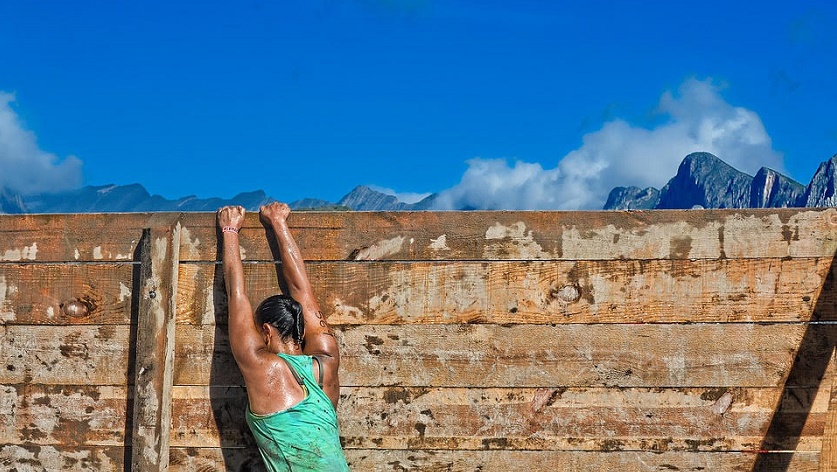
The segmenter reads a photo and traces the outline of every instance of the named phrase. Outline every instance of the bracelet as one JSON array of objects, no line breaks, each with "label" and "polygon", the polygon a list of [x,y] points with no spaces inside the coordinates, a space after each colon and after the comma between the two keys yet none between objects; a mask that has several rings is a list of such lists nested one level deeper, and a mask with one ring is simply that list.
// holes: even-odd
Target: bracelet
[{"label": "bracelet", "polygon": [[239,233],[239,229],[229,226],[225,226],[222,228],[222,232],[225,233],[233,233],[237,234]]}]

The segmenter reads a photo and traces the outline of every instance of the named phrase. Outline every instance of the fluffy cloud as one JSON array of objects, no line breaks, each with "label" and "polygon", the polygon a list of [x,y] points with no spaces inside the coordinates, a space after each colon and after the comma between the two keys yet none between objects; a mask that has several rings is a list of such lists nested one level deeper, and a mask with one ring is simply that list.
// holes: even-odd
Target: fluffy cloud
[{"label": "fluffy cloud", "polygon": [[610,190],[616,186],[662,187],[676,173],[678,165],[687,154],[698,151],[706,151],[714,154],[741,171],[753,174],[763,165],[784,172],[782,155],[772,149],[772,143],[758,115],[753,111],[727,103],[721,96],[719,87],[710,80],[691,79],[683,83],[676,94],[668,91],[663,94],[657,106],[657,113],[666,118],[665,122],[651,129],[638,127],[619,119],[605,123],[601,129],[583,136],[582,146],[563,157],[555,168],[545,170],[540,164],[517,161],[512,166],[504,159],[472,159],[460,183],[440,193],[437,203],[437,209],[471,208],[476,209],[601,209]]},{"label": "fluffy cloud", "polygon": [[0,92],[0,186],[22,194],[61,191],[80,187],[82,180],[81,161],[73,156],[68,157],[62,161],[56,156],[39,149],[35,135],[24,128],[12,104],[16,98],[11,94]]}]

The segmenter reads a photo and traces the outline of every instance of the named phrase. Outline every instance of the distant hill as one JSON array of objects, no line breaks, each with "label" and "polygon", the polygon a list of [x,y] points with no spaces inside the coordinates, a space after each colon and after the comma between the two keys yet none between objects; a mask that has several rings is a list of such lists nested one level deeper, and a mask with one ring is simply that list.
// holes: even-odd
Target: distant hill
[{"label": "distant hill", "polygon": [[[822,163],[809,184],[805,186],[771,169],[762,167],[754,177],[739,171],[711,153],[700,152],[687,155],[681,163],[676,174],[663,188],[615,187],[610,193],[603,209],[608,210],[719,208],[761,208],[837,206],[837,155]],[[239,194],[229,199],[189,196],[173,200],[157,195],[151,195],[141,184],[121,185],[89,186],[61,193],[23,196],[0,187],[0,213],[80,213],[176,211],[191,212],[213,211],[224,205],[241,205],[251,212],[276,199],[259,190]],[[364,186],[358,186],[335,203],[315,198],[307,198],[288,203],[294,210],[343,211],[408,211],[431,210],[438,194],[433,194],[418,202],[410,204],[400,201],[395,197]]]}]

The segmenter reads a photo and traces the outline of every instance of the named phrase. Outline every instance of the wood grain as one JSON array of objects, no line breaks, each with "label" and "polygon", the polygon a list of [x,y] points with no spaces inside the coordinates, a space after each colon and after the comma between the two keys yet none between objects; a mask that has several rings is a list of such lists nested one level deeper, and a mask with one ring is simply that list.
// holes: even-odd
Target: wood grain
[{"label": "wood grain", "polygon": [[[59,263],[27,264],[0,264],[0,324],[15,325],[82,325],[131,324],[131,307],[135,266],[129,263],[93,264]],[[83,304],[87,312],[80,316],[64,308],[74,301]]]},{"label": "wood grain", "polygon": [[[752,209],[689,211],[678,210],[573,212],[551,211],[529,212],[502,211],[474,212],[292,212],[288,223],[307,260],[583,260],[644,259],[705,259],[799,257],[832,257],[837,249],[837,239],[832,235],[837,223],[837,209]],[[214,214],[186,213],[181,218],[184,230],[183,260],[216,260],[216,233]],[[241,237],[246,260],[273,260],[266,239],[266,234],[255,213],[249,213]]]},{"label": "wood grain", "polygon": [[[748,324],[606,325],[471,325],[338,326],[336,332],[341,351],[341,384],[348,386],[522,387],[579,386],[640,387],[772,387],[781,385],[787,375],[805,328],[805,324],[782,324],[764,325]],[[174,383],[181,385],[241,385],[241,377],[231,356],[226,332],[214,326],[199,327],[180,325],[177,332]],[[807,378],[801,371],[798,386],[819,386],[820,378]],[[829,349],[827,345],[810,346],[811,352]]]},{"label": "wood grain", "polygon": [[[787,418],[804,422],[799,438],[776,438],[777,449],[792,443],[797,451],[820,451],[829,395],[812,388],[784,392],[780,389],[728,388],[713,389],[683,388],[635,389],[580,388],[506,389],[453,388],[355,387],[342,389],[338,413],[342,440],[345,448],[483,450],[487,449],[522,450],[581,450],[610,451],[617,450],[674,451],[756,451],[767,430],[775,405],[781,402]],[[172,437],[172,447],[254,447],[244,420],[247,398],[244,388],[200,387],[178,387],[174,389]]]},{"label": "wood grain", "polygon": [[[743,452],[666,452],[660,453],[636,451],[591,452],[577,451],[500,451],[394,450],[345,450],[350,470],[376,472],[407,471],[453,472],[500,472],[521,470],[582,472],[595,471],[656,472],[662,470],[729,472],[750,471],[758,454]],[[264,471],[251,449],[189,448],[172,448],[171,472],[233,470],[247,470],[242,466],[255,467],[249,470]],[[789,460],[789,471],[800,472],[817,472],[819,460],[818,453],[797,452]],[[780,458],[790,454],[768,454]],[[779,470],[770,466],[768,458],[768,470]]]},{"label": "wood grain", "polygon": [[0,215],[0,225],[3,229],[3,236],[0,240],[0,262],[94,262],[113,261],[122,262],[134,260],[135,248],[141,237],[143,228],[148,228],[162,221],[168,221],[173,225],[180,216],[176,213],[149,213],[99,214]]},{"label": "wood grain", "polygon": [[127,385],[129,369],[129,355],[132,344],[130,325],[42,326],[0,326],[0,358],[4,363],[0,368],[0,384],[86,385]]},{"label": "wood grain", "polygon": [[[816,305],[830,306],[837,302],[837,294],[831,291],[820,293],[825,280],[832,270],[831,258],[637,261],[557,261],[429,262],[309,263],[307,269],[321,308],[331,324],[413,324],[458,323],[534,324],[600,323],[774,322],[810,321]],[[177,322],[204,325],[227,322],[226,299],[220,265],[185,263],[180,265]],[[245,264],[245,277],[249,295],[254,306],[268,296],[280,292],[276,266],[271,263]]]},{"label": "wood grain", "polygon": [[87,385],[43,385],[29,383],[20,385],[0,385],[0,404],[4,413],[0,418],[0,444],[24,444],[70,448],[82,446],[123,446],[126,433],[126,411],[129,397],[126,387]]}]

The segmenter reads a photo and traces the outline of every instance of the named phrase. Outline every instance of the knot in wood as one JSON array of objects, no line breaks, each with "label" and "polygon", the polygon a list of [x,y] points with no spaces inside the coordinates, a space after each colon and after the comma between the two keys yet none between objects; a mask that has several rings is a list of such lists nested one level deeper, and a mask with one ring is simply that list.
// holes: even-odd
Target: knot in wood
[{"label": "knot in wood", "polygon": [[78,318],[86,316],[89,314],[90,308],[87,304],[77,299],[73,299],[60,305],[64,314],[73,318]]},{"label": "knot in wood", "polygon": [[581,295],[580,290],[577,286],[570,284],[561,287],[557,289],[553,289],[550,294],[554,298],[556,298],[565,303],[573,303],[579,300]]}]

